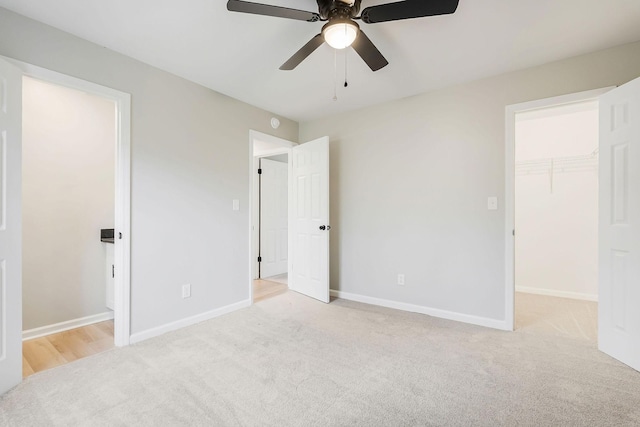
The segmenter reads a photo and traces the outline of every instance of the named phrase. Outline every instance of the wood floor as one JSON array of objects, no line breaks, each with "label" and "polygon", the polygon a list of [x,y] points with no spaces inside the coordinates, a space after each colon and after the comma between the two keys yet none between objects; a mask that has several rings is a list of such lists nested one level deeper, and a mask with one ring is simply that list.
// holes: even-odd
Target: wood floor
[{"label": "wood floor", "polygon": [[271,282],[275,282],[285,284],[289,285],[288,284],[288,273],[287,273],[277,275],[273,276],[260,278],[262,279]]},{"label": "wood floor", "polygon": [[253,299],[254,303],[270,298],[274,296],[279,295],[287,291],[288,287],[286,284],[282,283],[268,281],[266,280],[258,279],[254,280],[253,287]]},{"label": "wood floor", "polygon": [[30,340],[23,342],[23,379],[34,373],[65,364],[110,349],[114,347],[114,326],[113,319],[79,328]]}]

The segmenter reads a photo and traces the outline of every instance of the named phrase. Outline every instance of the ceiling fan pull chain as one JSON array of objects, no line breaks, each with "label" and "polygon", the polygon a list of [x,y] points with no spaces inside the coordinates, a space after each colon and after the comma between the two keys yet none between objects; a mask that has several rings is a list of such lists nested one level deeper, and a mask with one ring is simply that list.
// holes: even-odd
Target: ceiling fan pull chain
[{"label": "ceiling fan pull chain", "polygon": [[348,53],[346,48],[345,51],[345,61],[344,59],[345,67],[345,77],[344,86],[345,88],[348,87],[348,82],[347,75],[348,77],[347,70],[347,63]]},{"label": "ceiling fan pull chain", "polygon": [[338,97],[337,99],[337,51],[338,50],[334,49],[334,94],[333,101],[337,101]]}]

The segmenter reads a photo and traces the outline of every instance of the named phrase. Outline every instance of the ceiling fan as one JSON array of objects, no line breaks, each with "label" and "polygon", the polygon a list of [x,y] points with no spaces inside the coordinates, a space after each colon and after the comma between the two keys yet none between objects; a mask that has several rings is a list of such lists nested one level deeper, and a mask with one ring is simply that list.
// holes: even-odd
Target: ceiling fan
[{"label": "ceiling fan", "polygon": [[343,49],[351,45],[372,71],[376,71],[386,66],[388,62],[354,20],[360,20],[367,24],[440,15],[451,14],[456,11],[459,0],[407,0],[391,3],[372,6],[363,9],[361,15],[357,16],[360,10],[361,0],[317,0],[318,6],[318,13],[270,5],[249,2],[241,0],[228,0],[227,9],[231,11],[299,20],[310,22],[328,21],[322,28],[321,33],[316,35],[279,68],[283,70],[292,70],[326,41],[334,49]]}]

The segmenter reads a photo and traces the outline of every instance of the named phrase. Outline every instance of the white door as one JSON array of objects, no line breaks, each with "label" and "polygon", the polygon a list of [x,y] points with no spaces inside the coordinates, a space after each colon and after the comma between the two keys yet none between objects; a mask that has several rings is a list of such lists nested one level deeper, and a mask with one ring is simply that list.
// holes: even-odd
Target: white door
[{"label": "white door", "polygon": [[0,395],[21,382],[22,376],[22,345],[21,341],[22,323],[22,306],[21,283],[22,277],[21,248],[21,142],[22,74],[17,68],[0,59],[0,157],[0,194],[0,216]]},{"label": "white door", "polygon": [[640,371],[640,78],[600,96],[600,109],[599,240],[599,284],[598,343],[599,349],[635,369]]},{"label": "white door", "polygon": [[288,269],[288,163],[279,162],[267,159],[261,159],[260,192],[260,277],[265,278],[286,273]]},{"label": "white door", "polygon": [[292,234],[291,239],[291,256],[292,260],[289,279],[289,287],[293,290],[327,303],[329,302],[329,228],[329,137],[321,138],[292,148],[292,200],[290,213]]}]

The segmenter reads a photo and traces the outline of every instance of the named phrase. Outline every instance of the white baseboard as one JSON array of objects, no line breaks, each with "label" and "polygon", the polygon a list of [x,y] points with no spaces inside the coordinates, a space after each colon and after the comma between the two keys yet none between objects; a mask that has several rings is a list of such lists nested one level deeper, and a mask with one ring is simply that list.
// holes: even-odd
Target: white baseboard
[{"label": "white baseboard", "polygon": [[137,333],[131,335],[130,340],[130,344],[137,343],[166,333],[202,322],[237,310],[251,306],[251,300],[250,299],[229,305],[203,313],[153,328]]},{"label": "white baseboard", "polygon": [[553,290],[536,288],[530,287],[526,287],[516,286],[515,290],[518,292],[533,294],[550,296],[582,300],[598,302],[598,295],[564,291]]},{"label": "white baseboard", "polygon": [[102,313],[62,322],[32,329],[23,331],[22,334],[22,340],[24,341],[41,337],[81,327],[100,322],[113,319],[115,314],[112,311]]},{"label": "white baseboard", "polygon": [[491,328],[510,331],[513,329],[507,326],[505,320],[500,320],[470,315],[427,307],[406,303],[388,300],[334,290],[330,290],[330,294],[335,297],[358,302],[391,308],[405,311],[418,313],[440,318],[457,321]]}]

